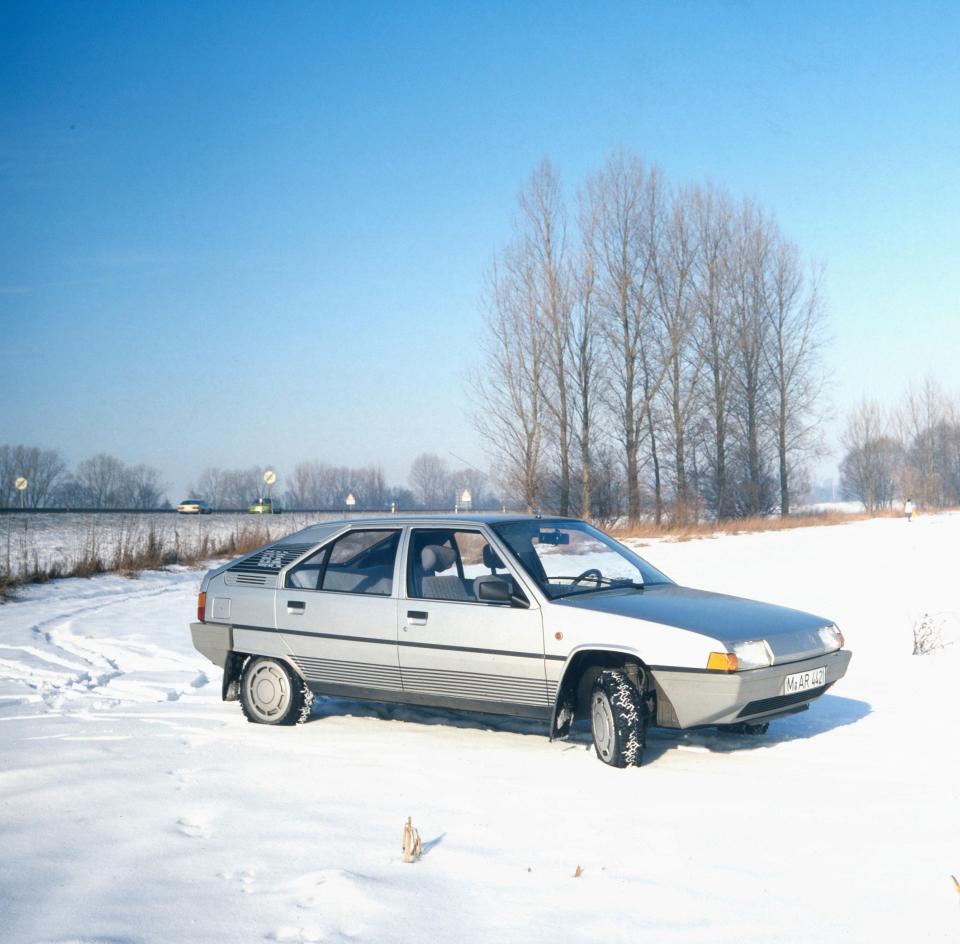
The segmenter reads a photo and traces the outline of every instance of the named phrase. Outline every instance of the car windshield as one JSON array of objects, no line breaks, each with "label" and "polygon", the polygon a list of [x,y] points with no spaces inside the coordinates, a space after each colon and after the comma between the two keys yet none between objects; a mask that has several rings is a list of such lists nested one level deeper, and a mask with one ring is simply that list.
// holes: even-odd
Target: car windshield
[{"label": "car windshield", "polygon": [[493,525],[493,530],[505,541],[524,568],[550,598],[555,599],[576,594],[614,589],[642,588],[651,585],[672,583],[669,579],[629,549],[582,521],[545,519],[509,522]]}]

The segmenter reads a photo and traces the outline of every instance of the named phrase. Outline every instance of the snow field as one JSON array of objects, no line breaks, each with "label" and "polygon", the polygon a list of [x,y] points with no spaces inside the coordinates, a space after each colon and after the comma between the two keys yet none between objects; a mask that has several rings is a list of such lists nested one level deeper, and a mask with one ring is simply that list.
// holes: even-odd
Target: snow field
[{"label": "snow field", "polygon": [[[945,643],[956,638],[960,598],[954,571],[960,516],[943,515],[685,542],[652,542],[639,552],[678,582],[799,607],[836,619],[855,654],[848,675],[807,712],[774,722],[762,738],[652,729],[644,767],[620,772],[597,761],[586,730],[551,745],[536,723],[317,698],[309,723],[277,730],[245,723],[237,705],[219,701],[220,672],[193,650],[188,633],[201,573],[181,569],[131,580],[114,575],[29,588],[0,610],[0,903],[4,940],[14,942],[372,941],[541,942],[640,939],[661,942],[955,941],[960,933],[960,904],[948,876],[960,872],[956,687],[960,645],[911,657],[912,625],[925,612],[939,615]],[[424,840],[425,856],[413,866],[401,863],[402,826],[409,814]]]}]

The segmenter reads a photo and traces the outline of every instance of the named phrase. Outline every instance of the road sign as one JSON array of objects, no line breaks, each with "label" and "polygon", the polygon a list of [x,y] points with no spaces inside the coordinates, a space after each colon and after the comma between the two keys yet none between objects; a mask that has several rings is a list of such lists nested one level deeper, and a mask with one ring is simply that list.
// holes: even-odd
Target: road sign
[{"label": "road sign", "polygon": [[26,490],[28,486],[28,481],[26,477],[20,476],[15,479],[15,487],[18,491],[22,491]]},{"label": "road sign", "polygon": [[277,477],[276,473],[272,470],[268,470],[264,472],[263,478],[264,482],[268,485],[272,485],[276,483]]}]

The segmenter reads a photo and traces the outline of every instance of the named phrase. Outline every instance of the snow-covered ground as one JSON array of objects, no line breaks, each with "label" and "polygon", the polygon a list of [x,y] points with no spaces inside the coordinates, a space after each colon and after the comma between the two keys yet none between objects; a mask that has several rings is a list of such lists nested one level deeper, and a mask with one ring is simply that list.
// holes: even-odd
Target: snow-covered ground
[{"label": "snow-covered ground", "polygon": [[[960,755],[956,730],[960,603],[956,568],[960,515],[941,515],[674,543],[652,542],[640,552],[679,582],[797,606],[837,619],[854,653],[849,674],[807,712],[775,722],[763,738],[653,730],[644,768],[619,771],[600,764],[585,733],[551,745],[537,724],[322,699],[302,728],[274,729],[246,724],[237,705],[219,702],[219,672],[192,649],[188,634],[200,573],[189,571],[63,581],[22,591],[19,601],[0,606],[0,937],[7,942],[201,942],[224,941],[515,942],[605,941],[712,942],[958,941],[960,901],[949,875],[960,874]],[[934,618],[949,645],[929,655],[911,656],[913,626],[925,613]],[[417,864],[401,863],[402,825],[411,814],[427,851]]]}]

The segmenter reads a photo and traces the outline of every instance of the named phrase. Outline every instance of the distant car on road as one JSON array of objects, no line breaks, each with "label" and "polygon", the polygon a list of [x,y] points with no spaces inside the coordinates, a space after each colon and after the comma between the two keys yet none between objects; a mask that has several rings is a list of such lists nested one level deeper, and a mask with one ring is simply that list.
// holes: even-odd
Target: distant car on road
[{"label": "distant car on road", "polygon": [[253,514],[280,514],[281,510],[280,506],[269,498],[260,498],[248,506],[248,513]]},{"label": "distant car on road", "polygon": [[637,554],[581,520],[537,516],[445,515],[323,522],[294,533],[205,575],[191,632],[195,648],[223,669],[222,698],[238,701],[250,722],[283,726],[305,720],[314,694],[511,715],[548,721],[551,738],[567,736],[575,718],[589,719],[598,758],[619,768],[640,763],[649,723],[676,730],[715,725],[733,733],[763,734],[769,720],[803,710],[844,675],[851,656],[840,631],[830,620],[792,609],[678,586]]},{"label": "distant car on road", "polygon": [[203,499],[189,498],[180,502],[177,507],[177,512],[181,514],[211,514],[212,510]]}]

